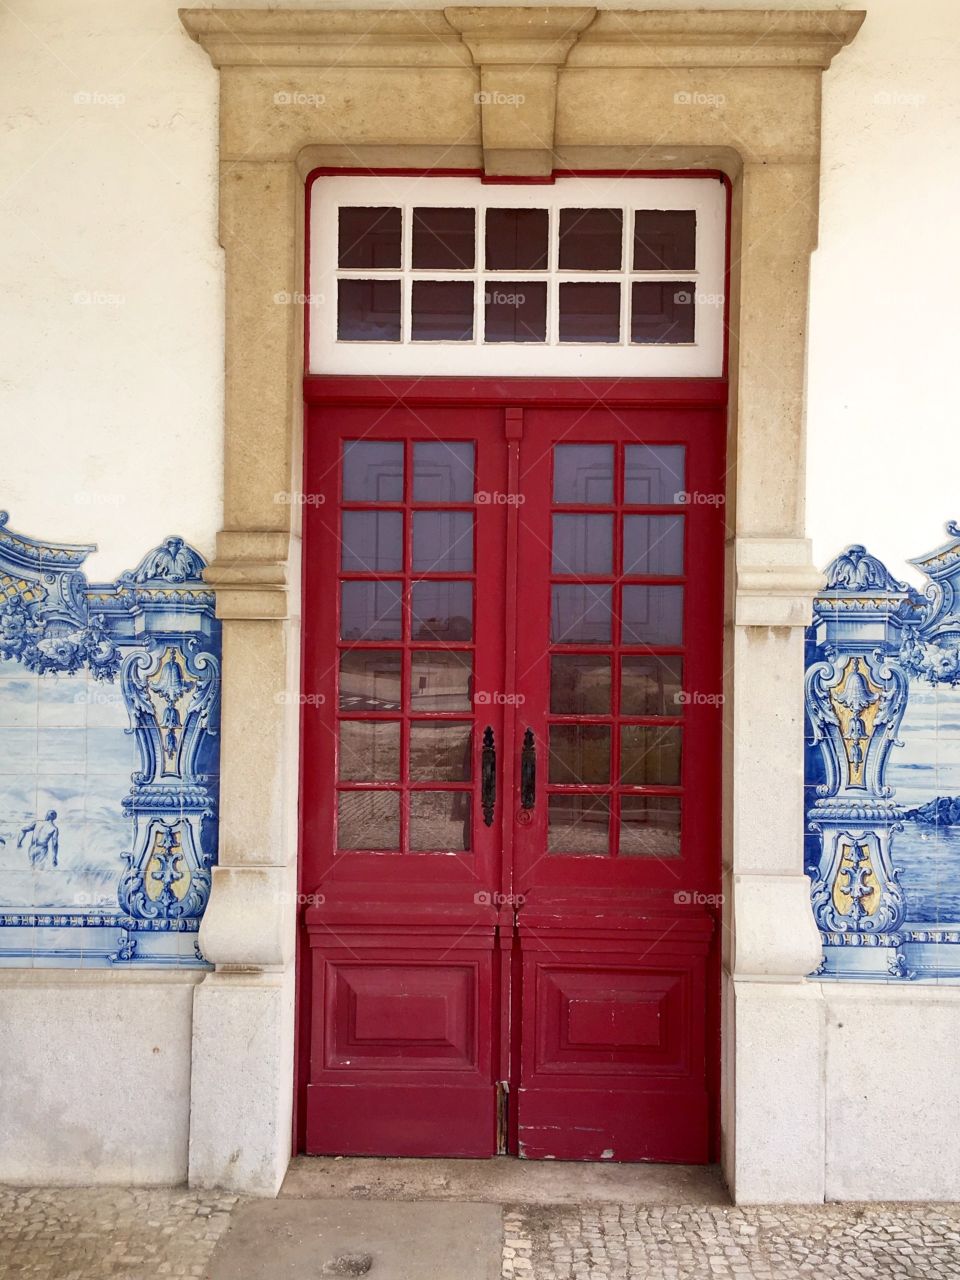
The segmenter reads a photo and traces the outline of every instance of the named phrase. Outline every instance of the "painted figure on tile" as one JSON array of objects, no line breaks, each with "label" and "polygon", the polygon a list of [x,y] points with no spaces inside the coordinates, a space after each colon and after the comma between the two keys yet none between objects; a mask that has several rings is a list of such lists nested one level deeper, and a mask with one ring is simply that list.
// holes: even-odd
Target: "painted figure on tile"
[{"label": "painted figure on tile", "polygon": [[54,868],[58,865],[59,833],[56,823],[57,812],[50,809],[42,819],[38,817],[21,828],[17,844],[21,848],[26,838],[30,836],[28,851],[31,867],[43,866],[49,853]]}]

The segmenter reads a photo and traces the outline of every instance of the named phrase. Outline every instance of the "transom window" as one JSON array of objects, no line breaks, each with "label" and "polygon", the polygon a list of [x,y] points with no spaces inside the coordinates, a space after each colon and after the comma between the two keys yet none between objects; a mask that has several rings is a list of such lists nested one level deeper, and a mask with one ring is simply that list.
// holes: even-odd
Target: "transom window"
[{"label": "transom window", "polygon": [[725,192],[719,179],[561,178],[551,185],[486,185],[472,178],[409,178],[394,176],[317,178],[311,203],[310,369],[318,373],[517,374],[659,376],[714,376],[722,374]]}]

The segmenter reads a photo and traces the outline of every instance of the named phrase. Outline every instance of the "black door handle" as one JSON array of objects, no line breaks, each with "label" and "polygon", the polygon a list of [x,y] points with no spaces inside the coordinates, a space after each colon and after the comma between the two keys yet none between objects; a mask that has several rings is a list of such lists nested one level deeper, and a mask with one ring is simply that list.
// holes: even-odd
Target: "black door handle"
[{"label": "black door handle", "polygon": [[496,752],[493,728],[488,725],[483,733],[481,756],[481,807],[484,824],[489,827],[493,824],[496,799]]},{"label": "black door handle", "polygon": [[533,810],[536,800],[536,748],[534,736],[532,729],[527,728],[524,735],[521,753],[521,769],[520,792],[522,810]]}]

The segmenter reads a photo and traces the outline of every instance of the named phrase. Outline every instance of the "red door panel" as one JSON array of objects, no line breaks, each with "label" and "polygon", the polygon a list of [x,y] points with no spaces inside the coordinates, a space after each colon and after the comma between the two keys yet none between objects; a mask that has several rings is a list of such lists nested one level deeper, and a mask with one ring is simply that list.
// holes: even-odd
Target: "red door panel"
[{"label": "red door panel", "polygon": [[528,1158],[706,1161],[715,1155],[720,867],[719,838],[724,416],[721,396],[659,387],[632,403],[622,384],[596,396],[523,382],[450,384],[415,383],[392,396],[380,385],[313,379],[306,462],[301,965],[303,1147],[314,1153],[487,1156],[504,1149]]}]

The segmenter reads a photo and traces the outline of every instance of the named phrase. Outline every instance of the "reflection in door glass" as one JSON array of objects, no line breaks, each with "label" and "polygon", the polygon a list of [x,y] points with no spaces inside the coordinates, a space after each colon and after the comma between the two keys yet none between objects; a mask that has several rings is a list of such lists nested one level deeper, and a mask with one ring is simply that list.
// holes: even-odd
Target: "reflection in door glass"
[{"label": "reflection in door glass", "polygon": [[361,711],[367,710],[378,711],[399,709],[401,702],[401,655],[399,650],[352,650],[340,654],[339,706],[343,709]]},{"label": "reflection in door glass", "polygon": [[549,797],[548,814],[548,852],[553,853],[566,853],[609,856],[609,806],[607,797],[600,795],[554,794]]},{"label": "reflection in door glass", "polygon": [[587,714],[602,715],[609,714],[611,707],[611,680],[609,656],[576,654],[554,654],[551,658],[551,680],[550,711],[556,715]]},{"label": "reflection in door glass", "polygon": [[397,792],[365,790],[338,793],[338,848],[346,850],[371,850],[398,849],[400,842],[399,797]]},{"label": "reflection in door glass", "polygon": [[416,502],[472,502],[474,488],[474,447],[472,443],[459,441],[430,441],[414,443],[414,466],[413,497]]},{"label": "reflection in door glass", "polygon": [[610,779],[610,763],[611,731],[609,726],[577,724],[552,724],[549,730],[549,763],[548,778],[550,783],[567,784],[607,784]]},{"label": "reflection in door glass", "polygon": [[397,781],[400,773],[400,722],[369,721],[341,721],[339,727],[338,775],[341,780],[360,781]]},{"label": "reflection in door glass", "polygon": [[621,856],[673,858],[680,856],[680,798],[671,796],[637,796],[623,795],[621,799],[621,814],[619,851]]},{"label": "reflection in door glass", "polygon": [[341,569],[346,572],[397,572],[403,569],[403,517],[400,512],[377,510],[355,511],[347,510],[342,513]]},{"label": "reflection in door glass", "polygon": [[551,638],[555,643],[601,644],[609,642],[611,633],[611,588],[604,585],[570,585],[554,584],[551,589],[552,595]]},{"label": "reflection in door glass", "polygon": [[469,710],[471,706],[472,656],[469,652],[437,650],[415,650],[411,656],[410,697],[411,710],[418,712]]},{"label": "reflection in door glass", "polygon": [[553,499],[555,503],[588,504],[610,504],[613,500],[614,464],[614,450],[612,445],[595,444],[556,445],[553,455],[554,474],[553,483]]},{"label": "reflection in door glass", "polygon": [[670,505],[685,501],[685,447],[678,445],[628,445],[625,450],[625,502],[632,505]]},{"label": "reflection in door glass", "polygon": [[622,640],[624,644],[667,645],[678,645],[682,643],[683,602],[684,588],[679,585],[631,585],[623,587],[622,602]]},{"label": "reflection in door glass", "polygon": [[623,725],[621,740],[621,781],[623,785],[635,786],[648,785],[677,786],[681,780],[681,728],[677,726],[661,725]]},{"label": "reflection in door glass", "polygon": [[623,545],[625,574],[660,575],[681,575],[684,570],[684,517],[680,515],[627,515],[624,519]]},{"label": "reflection in door glass", "polygon": [[625,656],[622,660],[621,703],[621,714],[635,716],[680,715],[683,709],[680,697],[682,686],[682,658],[675,656],[644,655],[640,656]]},{"label": "reflection in door glass", "polygon": [[451,642],[469,641],[472,637],[473,593],[473,581],[453,580],[427,580],[414,583],[412,591],[412,637],[416,640],[435,639]]},{"label": "reflection in door glass", "polygon": [[344,445],[343,462],[343,498],[348,501],[369,502],[400,502],[403,496],[403,443],[396,441],[346,441]]},{"label": "reflection in door glass", "polygon": [[473,529],[474,519],[472,513],[457,510],[419,511],[414,513],[413,544],[413,568],[415,572],[471,572],[473,568]]},{"label": "reflection in door glass", "polygon": [[409,847],[412,851],[429,852],[454,852],[470,850],[471,797],[468,791],[412,791],[410,795],[409,836]]},{"label": "reflection in door glass", "polygon": [[553,518],[553,572],[557,574],[610,574],[613,567],[613,517],[608,515],[568,514],[555,514]]},{"label": "reflection in door glass", "polygon": [[346,581],[341,584],[341,638],[345,640],[388,640],[400,638],[402,622],[402,581]]},{"label": "reflection in door glass", "polygon": [[409,777],[411,781],[468,781],[471,776],[471,725],[467,723],[414,723],[410,730],[409,763]]}]

